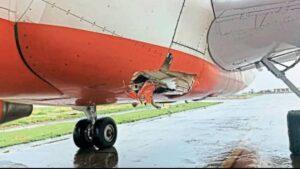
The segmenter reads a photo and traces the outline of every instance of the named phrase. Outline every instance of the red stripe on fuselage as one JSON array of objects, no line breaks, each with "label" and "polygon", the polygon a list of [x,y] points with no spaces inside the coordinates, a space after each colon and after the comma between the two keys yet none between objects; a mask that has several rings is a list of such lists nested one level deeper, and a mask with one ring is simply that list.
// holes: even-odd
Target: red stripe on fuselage
[{"label": "red stripe on fuselage", "polygon": [[[69,28],[29,23],[18,23],[18,38],[22,54],[27,63],[35,73],[64,93],[64,97],[70,97],[74,101],[65,100],[58,104],[76,104],[83,105],[95,103],[98,104],[115,102],[121,99],[129,100],[126,91],[134,73],[147,70],[158,70],[161,66],[168,52],[168,48],[158,46],[146,43],[108,35]],[[244,85],[241,81],[237,84],[235,79],[230,79],[225,76],[226,72],[222,71],[214,65],[202,59],[176,50],[172,50],[174,58],[170,70],[177,71],[197,75],[191,94],[188,97],[198,98],[217,93],[223,92],[228,86],[229,82],[237,85],[231,86],[227,92],[235,91],[244,87]],[[48,100],[43,103],[52,103]]]},{"label": "red stripe on fuselage", "polygon": [[28,98],[29,95],[31,99],[49,98],[59,96],[61,95],[58,91],[42,81],[31,72],[26,66],[22,60],[17,49],[14,28],[14,23],[6,20],[0,19],[0,99],[21,99]]}]

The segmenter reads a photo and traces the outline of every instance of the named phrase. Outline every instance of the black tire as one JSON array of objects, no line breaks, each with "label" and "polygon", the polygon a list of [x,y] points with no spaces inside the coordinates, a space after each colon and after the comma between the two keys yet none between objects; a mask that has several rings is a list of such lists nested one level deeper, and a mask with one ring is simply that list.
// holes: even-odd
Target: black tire
[{"label": "black tire", "polygon": [[115,122],[112,118],[108,117],[106,117],[97,120],[94,126],[94,131],[93,142],[96,147],[100,149],[108,148],[112,147],[115,143],[117,138],[117,127]]},{"label": "black tire", "polygon": [[93,147],[93,142],[89,135],[90,135],[89,131],[89,127],[90,129],[92,124],[90,120],[84,119],[82,120],[80,120],[76,125],[73,134],[73,139],[76,146],[81,149],[88,149],[92,147]]},{"label": "black tire", "polygon": [[300,155],[300,111],[290,111],[288,114],[287,118],[288,126],[288,130],[290,145],[290,150],[293,155]]}]

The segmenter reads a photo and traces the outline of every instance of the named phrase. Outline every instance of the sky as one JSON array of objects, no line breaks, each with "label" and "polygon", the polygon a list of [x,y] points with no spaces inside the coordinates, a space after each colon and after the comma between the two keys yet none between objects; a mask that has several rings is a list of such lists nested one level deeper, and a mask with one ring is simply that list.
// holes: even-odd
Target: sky
[{"label": "sky", "polygon": [[[246,88],[243,92],[245,91],[249,91],[253,88],[256,92],[257,91],[268,89],[281,88],[285,88],[287,87],[281,80],[276,78],[273,74],[264,68],[263,71],[259,72],[258,70],[256,73],[256,78],[252,84]],[[288,78],[293,82],[297,85],[296,86],[300,87],[300,64],[298,65],[289,71],[287,73]]]}]

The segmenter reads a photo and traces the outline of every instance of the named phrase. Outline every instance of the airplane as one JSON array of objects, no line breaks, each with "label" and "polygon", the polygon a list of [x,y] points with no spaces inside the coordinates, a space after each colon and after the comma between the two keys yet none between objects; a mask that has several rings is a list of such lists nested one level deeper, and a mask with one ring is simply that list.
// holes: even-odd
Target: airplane
[{"label": "airplane", "polygon": [[[284,80],[295,93],[299,93],[291,82],[285,77],[284,72],[295,66],[299,61],[299,39],[296,35],[300,25],[298,17],[300,1],[296,0],[139,0],[125,1],[114,0],[0,0],[0,124],[28,116],[32,113],[33,105],[67,106],[85,113],[87,117],[76,124],[73,135],[74,142],[79,148],[84,149],[92,147],[103,148],[113,147],[117,138],[117,126],[113,119],[106,117],[98,118],[96,112],[96,105],[117,103],[150,104],[159,109],[159,102],[172,102],[182,100],[198,100],[213,96],[228,95],[236,93],[247,87],[255,78],[254,70],[266,67],[275,75]],[[275,64],[283,65],[285,70],[279,70]],[[284,65],[291,62],[294,64]]]}]

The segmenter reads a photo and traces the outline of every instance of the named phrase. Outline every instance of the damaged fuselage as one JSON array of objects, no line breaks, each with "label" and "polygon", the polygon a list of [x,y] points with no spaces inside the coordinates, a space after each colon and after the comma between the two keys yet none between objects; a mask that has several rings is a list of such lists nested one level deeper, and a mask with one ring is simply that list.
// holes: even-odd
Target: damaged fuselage
[{"label": "damaged fuselage", "polygon": [[55,105],[85,106],[121,102],[131,102],[152,103],[156,101],[191,100],[204,98],[208,96],[234,93],[246,87],[253,79],[253,75],[250,71],[242,72],[230,72],[220,69],[212,60],[208,49],[207,36],[209,29],[214,17],[210,0],[180,1],[142,0],[131,2],[115,0],[107,1],[90,0],[84,3],[80,0],[22,0],[0,1],[0,43],[5,45],[0,45],[0,100],[21,103]]}]

